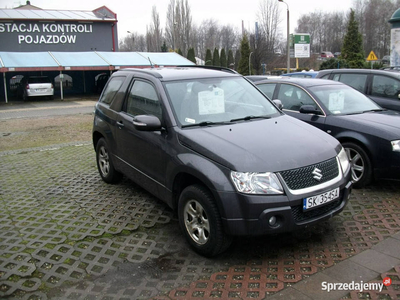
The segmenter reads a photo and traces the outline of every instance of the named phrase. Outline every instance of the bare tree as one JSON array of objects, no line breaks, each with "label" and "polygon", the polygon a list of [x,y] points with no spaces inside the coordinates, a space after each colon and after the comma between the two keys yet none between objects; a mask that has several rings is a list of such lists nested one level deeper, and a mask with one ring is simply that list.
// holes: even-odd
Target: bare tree
[{"label": "bare tree", "polygon": [[165,29],[167,42],[169,43],[174,50],[180,49],[184,54],[191,47],[190,43],[192,34],[192,19],[191,12],[188,0],[170,0],[170,4],[168,6],[167,16],[166,29]]},{"label": "bare tree", "polygon": [[339,52],[343,43],[343,39],[346,29],[347,20],[344,12],[324,13],[320,11],[316,11],[306,15],[302,15],[298,21],[295,31],[299,33],[310,33],[311,52],[318,53],[325,50],[335,52]]},{"label": "bare tree", "polygon": [[355,3],[355,8],[356,18],[360,25],[360,31],[363,36],[364,44],[364,49],[367,55],[371,50],[379,57],[383,57],[384,55],[389,54],[390,48],[390,25],[388,21],[399,6],[400,1],[390,0],[357,0]]},{"label": "bare tree", "polygon": [[119,51],[124,52],[134,51],[143,52],[147,52],[146,40],[144,36],[139,34],[135,32],[136,33],[129,33],[129,35],[125,37],[122,41],[119,42]]},{"label": "bare tree", "polygon": [[280,13],[278,4],[278,1],[268,0],[260,0],[259,7],[259,11],[257,16],[260,21],[260,32],[265,40],[264,50],[270,55],[274,53],[274,49],[278,46],[279,42],[279,34],[278,27],[281,22]]},{"label": "bare tree", "polygon": [[224,48],[227,52],[228,51],[234,47],[238,47],[237,46],[239,42],[238,39],[239,35],[238,31],[232,26],[226,25],[225,27],[224,25],[220,31],[220,48]]},{"label": "bare tree", "polygon": [[147,47],[149,52],[157,52],[161,51],[162,40],[162,30],[160,24],[160,20],[159,15],[157,12],[156,6],[152,6],[152,24],[148,27],[147,28],[146,37]]},{"label": "bare tree", "polygon": [[207,19],[202,22],[199,28],[199,39],[202,39],[203,41],[199,50],[205,55],[205,53],[206,49],[210,49],[219,48],[220,39],[220,29],[219,25],[217,21],[213,19]]}]

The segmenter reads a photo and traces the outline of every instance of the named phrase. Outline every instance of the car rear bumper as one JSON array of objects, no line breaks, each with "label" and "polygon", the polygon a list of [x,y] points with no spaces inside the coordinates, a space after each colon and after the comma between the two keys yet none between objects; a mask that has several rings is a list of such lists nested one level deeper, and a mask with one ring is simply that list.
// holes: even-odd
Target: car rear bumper
[{"label": "car rear bumper", "polygon": [[43,96],[53,96],[54,94],[54,89],[50,89],[45,88],[47,89],[28,89],[26,90],[27,94],[28,97]]},{"label": "car rear bumper", "polygon": [[[281,201],[273,201],[265,204],[263,209],[261,203],[256,203],[255,197],[246,197],[248,206],[259,209],[254,218],[226,218],[223,220],[227,234],[238,236],[247,235],[259,235],[294,231],[328,219],[341,212],[348,203],[352,188],[352,181],[340,187],[340,197],[337,199],[313,210],[304,212],[300,199],[296,201],[296,205],[289,205],[289,200],[281,198]],[[269,222],[275,218],[276,223],[272,225]],[[272,201],[277,199],[270,198]],[[254,215],[254,210],[252,214]]]}]

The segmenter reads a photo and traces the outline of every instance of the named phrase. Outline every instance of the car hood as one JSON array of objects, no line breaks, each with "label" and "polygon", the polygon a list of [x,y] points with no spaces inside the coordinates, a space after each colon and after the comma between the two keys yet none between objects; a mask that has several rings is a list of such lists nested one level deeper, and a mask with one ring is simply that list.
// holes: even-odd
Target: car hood
[{"label": "car hood", "polygon": [[275,172],[303,167],[324,161],[336,156],[341,147],[337,140],[320,130],[303,122],[288,116],[284,115],[279,117],[265,120],[258,120],[246,121],[229,125],[187,128],[180,131],[178,137],[181,144],[202,155],[235,171],[252,172]]},{"label": "car hood", "polygon": [[381,137],[389,140],[398,139],[400,138],[400,114],[395,111],[386,110],[388,111],[376,112],[371,112],[360,114],[350,115],[344,116],[340,116],[339,121],[342,127],[346,127],[352,130],[363,132]]}]

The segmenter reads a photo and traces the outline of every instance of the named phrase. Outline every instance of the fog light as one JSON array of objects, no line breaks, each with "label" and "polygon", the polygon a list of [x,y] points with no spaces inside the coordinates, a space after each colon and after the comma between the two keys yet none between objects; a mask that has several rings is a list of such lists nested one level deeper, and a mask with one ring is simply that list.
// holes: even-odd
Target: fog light
[{"label": "fog light", "polygon": [[269,223],[270,226],[275,226],[276,224],[276,222],[277,220],[275,216],[272,216],[271,218],[270,216]]}]

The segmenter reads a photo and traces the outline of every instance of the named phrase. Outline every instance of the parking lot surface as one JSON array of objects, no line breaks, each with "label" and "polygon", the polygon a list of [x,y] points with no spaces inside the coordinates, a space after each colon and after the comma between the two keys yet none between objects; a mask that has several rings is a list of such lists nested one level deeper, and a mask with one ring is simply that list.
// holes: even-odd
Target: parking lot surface
[{"label": "parking lot surface", "polygon": [[[188,247],[181,234],[175,214],[163,203],[127,179],[116,185],[105,184],[98,175],[93,147],[89,142],[4,152],[0,152],[0,298],[9,299],[400,299],[400,184],[396,182],[378,182],[364,189],[354,190],[349,204],[341,214],[324,223],[296,233],[237,239],[228,251],[212,259],[199,256]],[[388,277],[391,283],[379,290],[372,290],[363,285],[363,291],[351,288],[354,284],[381,283]],[[339,285],[327,292],[328,283],[353,283],[349,288],[340,290]],[[54,108],[44,107],[49,112]]]}]

